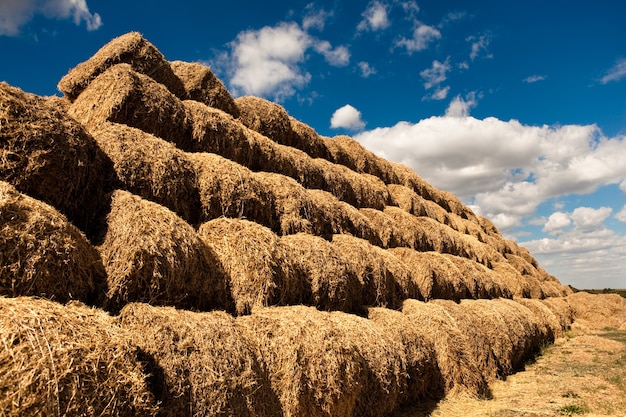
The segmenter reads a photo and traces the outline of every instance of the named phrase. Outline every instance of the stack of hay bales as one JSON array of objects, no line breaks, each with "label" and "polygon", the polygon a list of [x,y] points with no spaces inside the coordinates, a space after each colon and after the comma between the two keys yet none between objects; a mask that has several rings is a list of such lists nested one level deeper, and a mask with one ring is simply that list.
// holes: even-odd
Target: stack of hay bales
[{"label": "stack of hay bales", "polygon": [[617,294],[592,294],[585,292],[578,292],[568,296],[567,301],[572,308],[577,324],[593,329],[598,328],[602,329],[604,328],[623,329],[626,325],[626,299]]},{"label": "stack of hay bales", "polygon": [[[486,394],[488,382],[516,371],[541,345],[561,335],[575,317],[589,317],[591,301],[572,295],[544,270],[526,250],[503,238],[494,225],[478,216],[449,193],[434,188],[408,167],[380,159],[349,137],[324,138],[276,104],[256,97],[233,98],[208,67],[196,63],[170,62],[138,33],[129,33],[111,42],[59,81],[66,98],[41,98],[0,83],[0,297],[34,296],[52,299],[0,298],[0,335],[5,349],[0,352],[0,405],[12,415],[51,414],[317,416],[374,416],[391,414],[408,405],[454,393]],[[59,304],[77,299],[95,307]]]}]

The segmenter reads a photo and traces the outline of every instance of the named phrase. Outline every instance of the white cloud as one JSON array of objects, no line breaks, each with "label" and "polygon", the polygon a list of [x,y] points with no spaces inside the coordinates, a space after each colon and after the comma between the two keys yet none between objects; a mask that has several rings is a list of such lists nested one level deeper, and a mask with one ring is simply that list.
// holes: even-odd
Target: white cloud
[{"label": "white cloud", "polygon": [[429,96],[424,97],[424,100],[445,100],[450,90],[450,86],[440,87],[441,86],[437,87],[433,93]]},{"label": "white cloud", "polygon": [[571,217],[574,222],[575,226],[578,230],[587,232],[599,229],[604,221],[611,215],[612,209],[608,207],[602,207],[598,209],[587,207],[578,207],[572,212]]},{"label": "white cloud", "polygon": [[548,77],[544,75],[531,75],[522,80],[524,81],[522,82],[529,83],[534,83],[545,80]]},{"label": "white cloud", "polygon": [[621,58],[623,59],[618,60],[616,64],[611,68],[607,71],[600,81],[603,85],[613,81],[618,81],[625,77],[626,77],[626,58]]},{"label": "white cloud", "polygon": [[365,62],[362,61],[357,64],[359,68],[361,76],[364,78],[367,78],[372,75],[376,74],[376,69],[372,67],[369,63]]},{"label": "white cloud", "polygon": [[624,206],[620,212],[615,215],[615,218],[620,221],[626,223],[626,205],[624,205]]},{"label": "white cloud", "polygon": [[396,42],[396,47],[405,47],[408,53],[421,51],[427,49],[430,43],[435,40],[441,38],[441,33],[434,27],[417,22],[416,21],[417,26],[414,30],[412,39],[403,37]]},{"label": "white cloud", "polygon": [[491,58],[492,56],[488,51],[488,47],[491,41],[491,36],[487,34],[484,34],[477,37],[471,36],[466,39],[467,41],[472,43],[471,46],[470,58],[473,62],[482,52],[487,58]]},{"label": "white cloud", "polygon": [[543,227],[543,231],[550,234],[557,234],[561,232],[566,227],[570,226],[572,222],[569,217],[567,213],[559,212],[554,212],[548,219]]},{"label": "white cloud", "polygon": [[364,128],[365,124],[362,120],[361,116],[361,112],[352,106],[348,104],[340,108],[335,111],[331,118],[331,128],[337,129],[338,128],[344,128],[352,130],[360,130]]},{"label": "white cloud", "polygon": [[333,16],[333,12],[328,12],[322,9],[320,10],[316,9],[314,4],[312,3],[307,6],[305,11],[306,13],[302,22],[302,28],[306,31],[312,29],[323,30],[328,19]]},{"label": "white cloud", "polygon": [[236,39],[229,44],[231,50],[230,55],[226,52],[216,67],[225,67],[230,75],[230,85],[235,95],[248,94],[266,97],[270,96],[279,101],[293,95],[297,89],[303,88],[311,80],[311,75],[303,69],[302,65],[306,59],[306,50],[312,49],[323,56],[330,65],[337,66],[346,66],[349,62],[351,52],[344,46],[334,47],[327,41],[316,39],[296,23],[283,23],[271,27],[267,26],[258,30],[250,30],[239,33]]},{"label": "white cloud", "polygon": [[431,68],[428,68],[420,72],[420,75],[424,81],[424,88],[428,90],[429,89],[442,83],[447,80],[447,72],[449,72],[451,68],[448,57],[444,63],[440,62],[437,60],[433,61]]},{"label": "white cloud", "polygon": [[451,102],[446,110],[445,116],[450,117],[465,117],[469,116],[469,110],[477,105],[475,93],[471,93],[467,95],[466,100],[465,100],[459,96],[455,97]]},{"label": "white cloud", "polygon": [[96,30],[101,27],[102,23],[101,16],[97,13],[91,13],[87,5],[86,0],[50,0],[46,1],[32,0],[4,0],[0,2],[0,35],[4,35],[15,36],[19,34],[21,27],[33,18],[35,14],[41,14],[48,18],[63,19],[72,18],[75,24],[80,25],[84,20],[88,31]]},{"label": "white cloud", "polygon": [[388,16],[388,10],[386,5],[378,1],[374,1],[369,4],[367,8],[362,14],[363,20],[358,24],[357,29],[359,31],[374,31],[383,30],[389,27],[390,23]]}]

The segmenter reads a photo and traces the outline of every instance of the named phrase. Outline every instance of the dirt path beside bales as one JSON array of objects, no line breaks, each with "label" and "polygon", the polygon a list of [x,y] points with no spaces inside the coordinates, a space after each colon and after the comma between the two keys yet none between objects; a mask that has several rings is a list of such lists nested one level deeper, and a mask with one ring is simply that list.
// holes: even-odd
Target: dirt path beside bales
[{"label": "dirt path beside bales", "polygon": [[554,344],[545,348],[535,362],[527,365],[525,371],[509,376],[506,381],[496,381],[491,386],[492,398],[479,400],[471,398],[449,398],[435,405],[405,412],[401,417],[440,417],[473,416],[504,417],[582,416],[626,416],[626,331],[609,330],[591,330],[586,328],[576,327]]}]

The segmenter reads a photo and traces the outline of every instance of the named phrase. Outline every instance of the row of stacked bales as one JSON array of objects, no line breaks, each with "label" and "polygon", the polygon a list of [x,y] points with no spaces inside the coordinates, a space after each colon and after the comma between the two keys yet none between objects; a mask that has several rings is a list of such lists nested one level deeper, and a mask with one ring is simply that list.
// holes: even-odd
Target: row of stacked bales
[{"label": "row of stacked bales", "polygon": [[[557,281],[543,270],[526,250],[503,238],[489,221],[475,215],[450,194],[437,190],[408,168],[382,160],[348,137],[324,138],[271,102],[251,97],[233,99],[207,66],[169,62],[139,34],[131,33],[113,41],[59,82],[66,99],[41,98],[1,84],[0,251],[2,330],[0,408],[12,415],[265,415],[319,416],[384,415],[417,402],[457,392],[485,394],[489,380],[515,372],[541,345],[558,337],[574,318],[569,298],[546,298],[567,294]],[[61,303],[77,299],[94,307]],[[81,333],[67,343],[77,325]]]}]

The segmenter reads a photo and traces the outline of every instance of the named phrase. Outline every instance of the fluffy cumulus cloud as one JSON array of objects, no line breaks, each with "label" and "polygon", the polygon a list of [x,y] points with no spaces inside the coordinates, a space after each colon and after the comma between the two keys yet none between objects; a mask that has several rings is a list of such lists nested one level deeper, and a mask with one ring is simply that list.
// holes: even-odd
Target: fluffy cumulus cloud
[{"label": "fluffy cumulus cloud", "polygon": [[335,111],[331,118],[331,128],[337,129],[338,128],[343,128],[356,131],[363,129],[366,126],[362,119],[361,112],[352,106],[348,104],[340,108]]},{"label": "fluffy cumulus cloud", "polygon": [[416,21],[416,26],[413,32],[413,36],[410,38],[402,37],[396,42],[396,46],[405,48],[410,53],[422,51],[428,48],[431,43],[436,40],[441,38],[441,34],[439,30],[434,27]]},{"label": "fluffy cumulus cloud", "polygon": [[[235,94],[249,94],[273,98],[279,101],[295,94],[296,90],[304,87],[311,80],[311,74],[304,70],[303,65],[306,59],[306,51],[312,50],[322,55],[331,66],[347,66],[350,59],[350,53],[346,46],[333,47],[328,41],[318,39],[313,36],[303,27],[296,23],[287,23],[283,22],[275,26],[267,26],[258,30],[250,30],[239,33],[236,39],[229,44],[231,51],[225,54],[215,63],[217,68],[224,68],[230,74],[230,86]],[[319,22],[314,25],[310,21],[307,27],[319,27]]]},{"label": "fluffy cumulus cloud", "polygon": [[390,21],[388,15],[388,6],[378,1],[371,1],[363,13],[363,18],[357,26],[357,31],[373,31],[384,30],[390,26]]},{"label": "fluffy cumulus cloud", "polygon": [[437,60],[433,61],[431,67],[424,70],[420,72],[420,76],[424,81],[424,88],[427,90],[437,86],[446,81],[447,77],[447,73],[450,71],[451,67],[448,58],[446,61],[442,63]]},{"label": "fluffy cumulus cloud", "polygon": [[19,34],[21,27],[33,18],[35,14],[40,14],[48,18],[61,19],[72,19],[76,25],[80,25],[84,21],[88,31],[96,30],[103,24],[99,14],[90,12],[85,0],[2,0],[0,3],[0,35],[14,36]]}]

